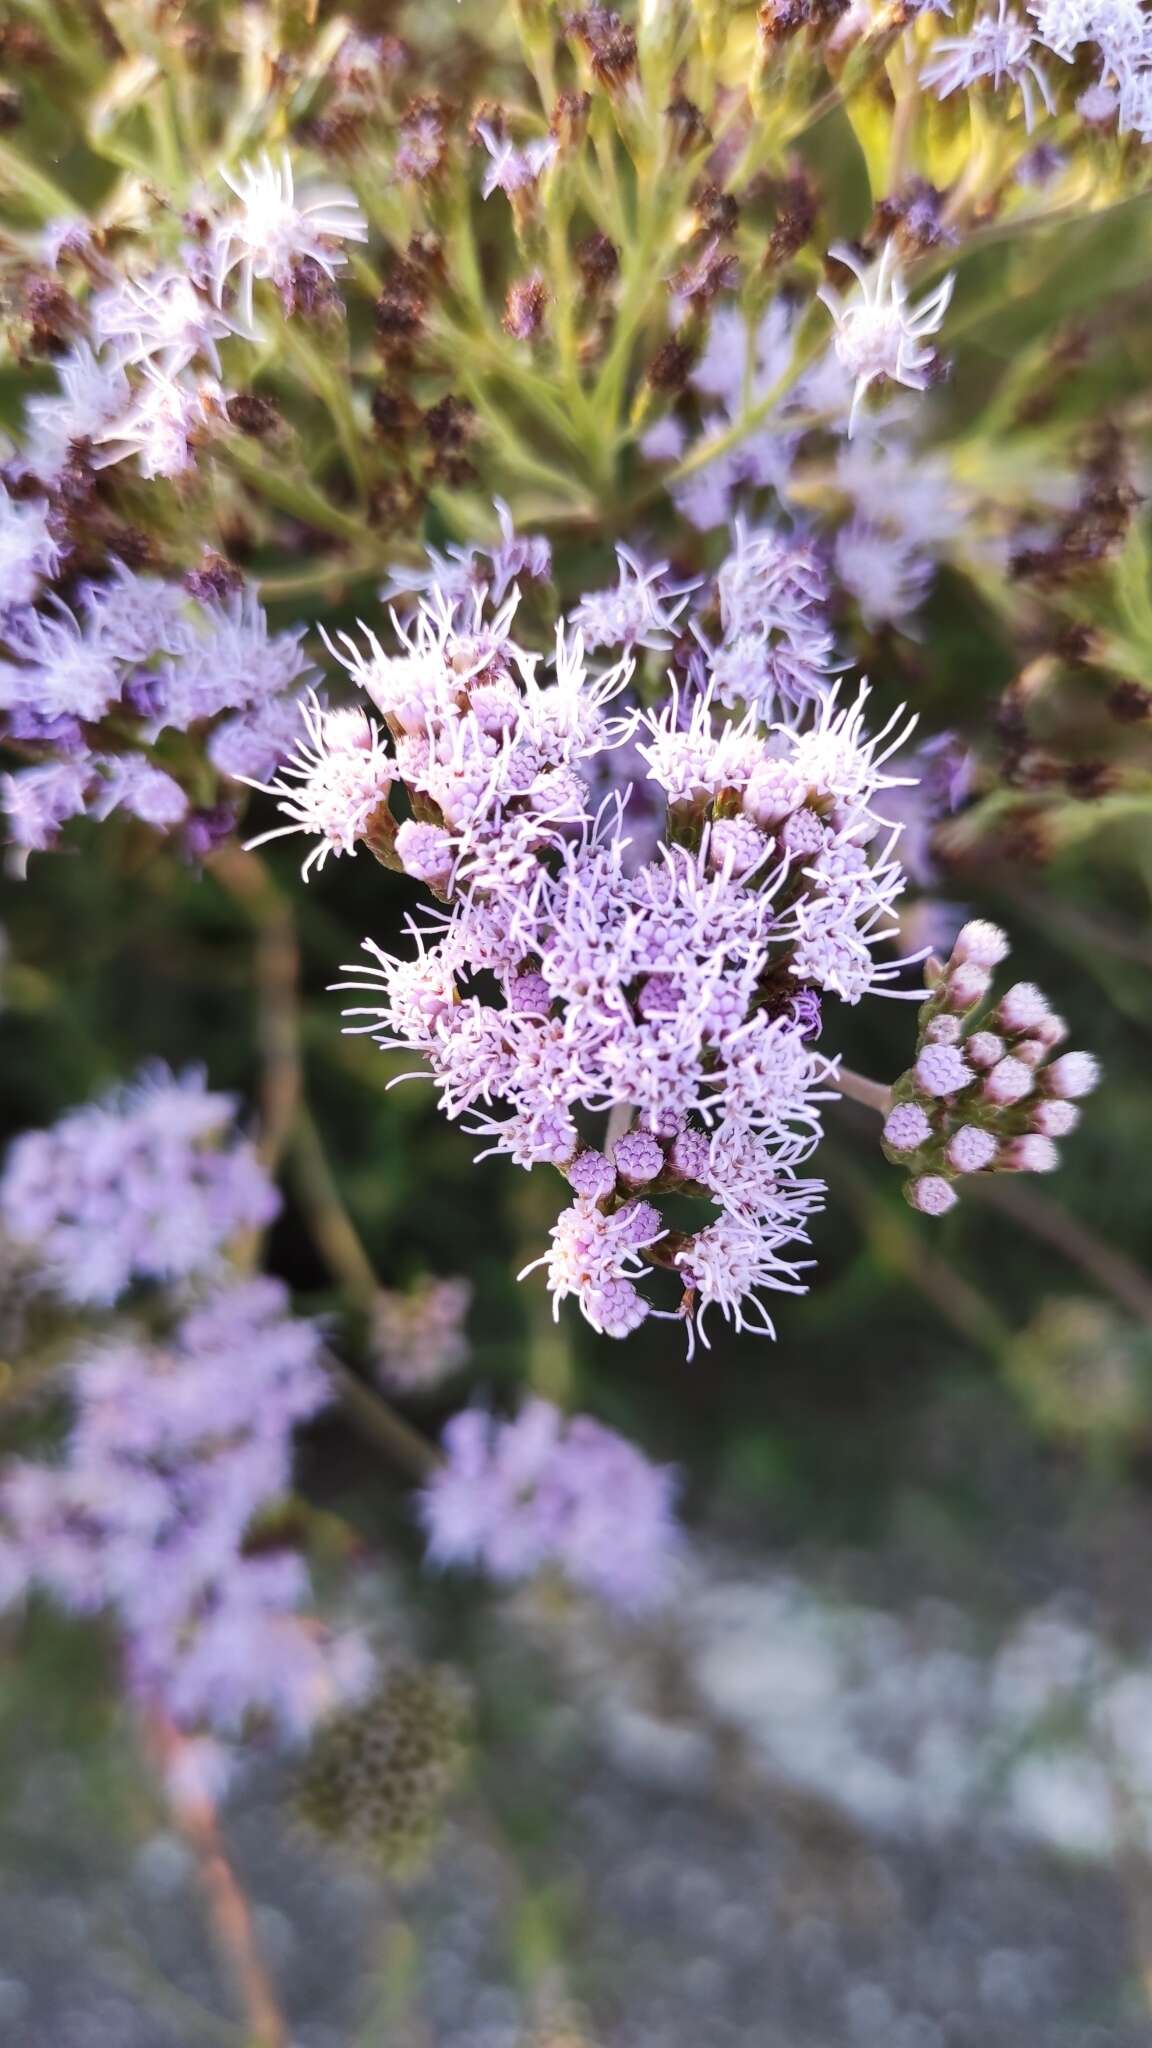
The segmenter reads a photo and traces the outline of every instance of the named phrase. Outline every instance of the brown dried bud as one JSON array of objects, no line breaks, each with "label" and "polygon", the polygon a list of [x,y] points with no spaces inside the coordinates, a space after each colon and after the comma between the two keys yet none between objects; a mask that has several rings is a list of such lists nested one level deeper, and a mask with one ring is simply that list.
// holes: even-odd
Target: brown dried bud
[{"label": "brown dried bud", "polygon": [[1075,762],[1068,769],[1065,776],[1065,784],[1070,794],[1082,800],[1091,800],[1105,796],[1117,786],[1117,773],[1107,763],[1097,760]]},{"label": "brown dried bud", "polygon": [[280,293],[285,312],[290,316],[296,314],[309,318],[339,318],[343,313],[343,299],[337,286],[315,259],[305,256],[293,265],[288,282]]},{"label": "brown dried bud", "polygon": [[1072,665],[1080,665],[1093,658],[1096,648],[1096,637],[1092,629],[1083,622],[1069,620],[1059,623],[1053,639],[1053,651]]},{"label": "brown dried bud", "polygon": [[41,66],[51,67],[53,59],[51,46],[39,32],[29,25],[6,21],[0,24],[0,59],[15,69],[25,66],[31,69]]},{"label": "brown dried bud", "polygon": [[222,555],[212,549],[205,549],[200,566],[185,573],[182,579],[183,586],[193,597],[202,602],[224,598],[240,590],[244,580],[239,570]]},{"label": "brown dried bud", "polygon": [[295,131],[300,140],[324,154],[340,157],[354,156],[363,143],[370,119],[368,108],[336,101],[323,113],[300,123]]},{"label": "brown dried bud", "polygon": [[0,132],[8,132],[19,126],[23,118],[24,109],[22,96],[15,88],[0,84]]},{"label": "brown dried bud", "polygon": [[282,421],[278,406],[270,399],[252,392],[242,392],[229,397],[226,402],[226,413],[231,424],[244,434],[257,438],[263,438],[272,433]]},{"label": "brown dried bud", "polygon": [[740,216],[740,206],[735,197],[713,182],[705,181],[698,185],[693,192],[692,203],[700,231],[708,236],[725,237],[735,232]]},{"label": "brown dried bud", "polygon": [[739,261],[732,251],[724,251],[714,242],[703,250],[699,256],[676,272],[669,281],[671,289],[697,307],[707,306],[721,291],[734,289],[739,279]]},{"label": "brown dried bud", "polygon": [[672,131],[674,146],[679,154],[686,157],[711,141],[711,131],[699,107],[684,95],[678,93],[664,110]]},{"label": "brown dried bud", "polygon": [[1115,685],[1108,698],[1108,708],[1111,715],[1116,721],[1125,724],[1139,723],[1152,717],[1152,692],[1133,679],[1124,679]]},{"label": "brown dried bud", "polygon": [[407,439],[417,430],[421,422],[420,410],[408,393],[387,387],[380,387],[373,394],[370,410],[374,426],[386,442],[398,443]]},{"label": "brown dried bud", "polygon": [[635,31],[610,9],[598,6],[567,17],[566,30],[583,44],[588,54],[593,75],[597,82],[609,90],[617,90],[629,81],[636,69],[637,45]]},{"label": "brown dried bud", "polygon": [[517,340],[530,340],[541,332],[549,296],[544,280],[537,272],[524,279],[515,281],[508,288],[502,324],[508,334]]},{"label": "brown dried bud", "polygon": [[594,232],[579,243],[575,250],[575,260],[586,290],[592,296],[615,279],[619,270],[619,253],[614,243],[602,232]]},{"label": "brown dried bud", "polygon": [[776,45],[788,39],[808,25],[810,17],[807,0],[765,0],[758,13],[758,23],[762,40],[769,46]]},{"label": "brown dried bud", "polygon": [[412,343],[422,329],[426,303],[422,282],[414,266],[400,258],[396,263],[375,308],[375,326],[382,353],[390,358],[405,358],[410,354]]},{"label": "brown dried bud", "polygon": [[648,381],[656,391],[677,393],[683,390],[697,355],[697,345],[678,337],[669,337],[657,351],[648,367]]},{"label": "brown dried bud", "polygon": [[772,268],[789,261],[808,241],[815,227],[819,208],[817,193],[804,171],[798,170],[775,189],[776,219],[770,234],[765,256],[765,268]]},{"label": "brown dried bud", "polygon": [[566,91],[559,95],[553,108],[549,124],[550,132],[563,150],[574,150],[580,146],[586,133],[592,96],[582,91]]},{"label": "brown dried bud", "polygon": [[76,303],[68,292],[52,279],[35,274],[26,284],[23,293],[23,310],[29,326],[28,346],[34,353],[55,354],[67,347],[82,325],[82,317]]},{"label": "brown dried bud", "polygon": [[434,446],[441,451],[456,451],[462,449],[473,436],[476,429],[475,408],[471,401],[448,394],[423,414],[423,426]]}]

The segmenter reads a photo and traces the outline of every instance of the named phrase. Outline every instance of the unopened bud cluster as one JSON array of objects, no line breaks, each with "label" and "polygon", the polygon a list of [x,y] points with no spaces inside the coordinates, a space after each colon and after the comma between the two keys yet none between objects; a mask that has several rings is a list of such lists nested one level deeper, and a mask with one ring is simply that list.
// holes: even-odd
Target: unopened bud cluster
[{"label": "unopened bud cluster", "polygon": [[957,1203],[956,1180],[981,1172],[1051,1172],[1060,1163],[1056,1141],[1072,1132],[1080,1116],[1075,1102],[1095,1087],[1099,1068],[1090,1053],[1058,1051],[1068,1031],[1035,984],[1020,981],[991,1003],[993,972],[1008,957],[1008,942],[1002,930],[985,920],[972,920],[961,929],[947,964],[930,971],[931,993],[920,1013],[916,1061],[894,1088],[881,1139],[887,1158],[911,1171],[903,1189],[910,1206],[926,1215],[942,1216]]}]

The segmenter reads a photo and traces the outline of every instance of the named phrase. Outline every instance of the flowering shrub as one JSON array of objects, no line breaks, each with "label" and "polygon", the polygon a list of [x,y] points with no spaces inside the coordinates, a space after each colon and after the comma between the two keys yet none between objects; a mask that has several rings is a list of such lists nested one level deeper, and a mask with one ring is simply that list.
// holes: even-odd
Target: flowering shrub
[{"label": "flowering shrub", "polygon": [[[1115,354],[1110,311],[1147,268],[1132,205],[1146,196],[1152,125],[1152,26],[1134,1],[937,6],[914,0],[642,0],[633,8],[402,9],[385,34],[365,9],[15,3],[0,97],[4,441],[0,445],[0,737],[10,870],[33,892],[82,852],[137,903],[191,886],[226,894],[254,924],[260,1119],[242,1136],[234,1098],[154,1067],[122,1089],[15,1139],[0,1186],[1,1249],[54,1331],[28,1344],[71,1419],[0,1483],[4,1587],[114,1616],[129,1694],[177,1748],[170,1782],[259,1727],[300,1740],[331,1715],[335,1755],[372,1737],[380,1687],[363,1633],[321,1624],[291,1516],[292,1438],[335,1389],[413,1479],[430,1558],[516,1582],[546,1568],[633,1620],[669,1598],[682,1554],[672,1471],[569,1402],[543,1338],[516,1414],[493,1413],[490,1354],[463,1339],[470,1278],[392,1284],[391,1251],[361,1242],[347,1172],[306,1096],[314,1062],[363,1092],[414,1070],[478,1156],[532,1171],[522,1274],[615,1340],[668,1321],[691,1356],[725,1332],[774,1334],[772,1298],[807,1290],[826,1182],[809,1174],[829,1107],[852,1095],[883,1115],[881,1144],[919,1218],[1055,1164],[1098,1072],[1030,981],[991,992],[1007,938],[948,899],[1147,811],[1152,649],[1139,378]],[[334,1003],[305,1019],[295,914],[386,1065],[340,1049]],[[845,1064],[870,995],[920,1006],[872,1082]],[[462,1404],[434,1449],[387,1400],[435,1395],[458,1373]],[[332,1282],[327,1321],[296,1315],[281,1271],[313,1288],[312,1253]],[[370,919],[362,961],[341,970],[336,930]],[[420,1226],[380,1197],[380,1233]],[[278,845],[299,840],[308,900]]]}]

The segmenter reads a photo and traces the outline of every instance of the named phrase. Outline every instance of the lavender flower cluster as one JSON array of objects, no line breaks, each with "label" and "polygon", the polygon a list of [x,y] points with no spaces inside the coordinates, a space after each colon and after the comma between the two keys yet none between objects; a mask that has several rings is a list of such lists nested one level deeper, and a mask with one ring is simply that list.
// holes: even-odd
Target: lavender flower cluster
[{"label": "lavender flower cluster", "polygon": [[309,674],[298,631],[270,633],[264,611],[237,575],[222,564],[186,586],[113,563],[106,578],[81,582],[72,607],[50,594],[40,606],[2,599],[30,585],[10,579],[0,589],[0,643],[14,659],[0,661],[0,711],[5,739],[17,750],[40,758],[0,777],[11,843],[23,854],[52,847],[67,821],[83,814],[101,820],[119,809],[165,834],[180,829],[188,852],[203,856],[235,827],[235,806],[192,801],[206,768],[224,778],[271,773],[298,722],[297,697]]},{"label": "lavender flower cluster", "polygon": [[76,1613],[110,1612],[119,1628],[127,1688],[143,1713],[160,1713],[178,1729],[232,1738],[258,1720],[297,1740],[339,1702],[358,1695],[371,1680],[372,1659],[358,1635],[330,1636],[309,1612],[308,1570],[299,1555],[277,1544],[251,1544],[253,1522],[290,1491],[293,1431],[323,1406],[329,1393],[319,1328],[292,1315],[285,1287],[271,1277],[246,1277],[222,1263],[227,1243],[267,1222],[278,1204],[250,1146],[235,1136],[230,1098],[206,1093],[202,1078],[152,1072],[138,1086],[17,1141],[0,1182],[0,1213],[21,1244],[41,1257],[41,1281],[68,1302],[109,1305],[135,1282],[153,1282],[149,1321],[115,1321],[105,1335],[81,1341],[63,1369],[73,1412],[57,1461],[10,1460],[0,1481],[0,1577],[6,1602],[37,1586]]},{"label": "lavender flower cluster", "polygon": [[471,1283],[460,1277],[437,1278],[428,1276],[408,1291],[385,1289],[378,1294],[373,1329],[378,1375],[384,1386],[411,1394],[431,1389],[461,1369],[470,1354],[465,1324],[472,1298]]},{"label": "lavender flower cluster", "polygon": [[598,1597],[624,1615],[643,1613],[665,1602],[674,1585],[681,1544],[672,1511],[676,1488],[673,1471],[651,1463],[623,1438],[585,1415],[566,1419],[550,1402],[534,1398],[510,1422],[501,1422],[469,1408],[452,1419],[444,1435],[445,1460],[421,1495],[421,1510],[433,1563],[481,1567],[498,1581],[519,1581],[545,1568],[558,1568],[572,1584]]},{"label": "lavender flower cluster", "polygon": [[128,1086],[68,1114],[49,1129],[25,1132],[11,1147],[0,1182],[0,1225],[15,1244],[34,1253],[43,1284],[67,1302],[108,1307],[137,1283],[168,1284],[222,1272],[229,1242],[272,1221],[280,1201],[250,1142],[235,1131],[236,1101],[230,1096],[209,1091],[200,1071],[176,1077],[157,1064]]},{"label": "lavender flower cluster", "polygon": [[[374,709],[309,707],[306,739],[271,789],[289,822],[264,836],[300,832],[315,837],[304,871],[359,844],[428,885],[446,906],[413,925],[415,957],[395,958],[367,940],[374,963],[346,985],[374,998],[349,1014],[384,1046],[415,1050],[429,1065],[446,1115],[524,1168],[548,1163],[566,1175],[575,1198],[558,1219],[544,1264],[556,1305],[572,1294],[593,1327],[621,1338],[653,1312],[682,1319],[691,1345],[712,1308],[738,1328],[772,1329],[763,1293],[803,1288],[795,1255],[824,1189],[798,1171],[820,1138],[819,1106],[836,1068],[815,1046],[825,996],[853,1003],[892,980],[901,963],[874,957],[896,929],[890,913],[904,882],[877,799],[900,780],[883,765],[908,735],[899,716],[872,737],[865,730],[866,687],[841,701],[817,562],[801,540],[744,531],[711,585],[689,591],[624,552],[617,587],[587,596],[558,627],[549,660],[513,639],[516,592],[493,610],[478,589],[438,573],[388,653],[374,634],[334,649]],[[651,712],[623,699],[644,649],[663,650],[681,632],[681,667],[665,706]],[[615,764],[630,753],[645,776],[661,836],[649,847],[633,843],[634,801]],[[667,1226],[660,1197],[689,1193],[720,1212],[690,1235]],[[679,1281],[680,1305],[658,1311],[636,1283],[657,1266]],[[598,1147],[585,1134],[594,1116],[609,1117],[611,1135]],[[618,652],[609,666],[589,660],[585,639]],[[690,634],[683,636],[683,608],[695,598]]]},{"label": "lavender flower cluster", "polygon": [[934,986],[919,1018],[918,1057],[892,1091],[893,1103],[882,1130],[886,1156],[912,1172],[903,1192],[913,1209],[939,1217],[955,1205],[957,1178],[986,1172],[1050,1172],[1059,1164],[1056,1140],[1069,1135],[1080,1119],[1076,1101],[1093,1090],[1100,1075],[1096,1060],[1083,1051],[1054,1054],[1067,1035],[1067,1027],[1034,983],[1016,983],[988,1007],[993,971],[1008,955],[1008,941],[1001,930],[984,920],[972,920],[961,929],[947,963],[932,976]]}]

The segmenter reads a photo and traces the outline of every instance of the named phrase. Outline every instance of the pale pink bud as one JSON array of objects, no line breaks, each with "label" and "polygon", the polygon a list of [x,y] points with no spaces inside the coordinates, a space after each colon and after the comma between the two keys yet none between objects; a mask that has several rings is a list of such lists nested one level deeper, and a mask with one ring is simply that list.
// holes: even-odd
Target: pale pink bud
[{"label": "pale pink bud", "polygon": [[905,1183],[904,1192],[910,1205],[919,1212],[931,1216],[941,1216],[955,1206],[958,1198],[950,1182],[941,1175],[925,1175]]},{"label": "pale pink bud", "polygon": [[961,928],[954,945],[951,958],[952,964],[971,962],[986,968],[993,968],[1005,959],[1009,951],[1009,944],[1005,933],[991,922],[977,919],[969,921]]},{"label": "pale pink bud", "polygon": [[1034,1131],[1053,1139],[1067,1136],[1079,1122],[1081,1114],[1073,1102],[1056,1098],[1038,1101],[1030,1114]]},{"label": "pale pink bud", "polygon": [[932,1137],[932,1125],[923,1108],[917,1103],[903,1103],[895,1106],[889,1114],[883,1126],[883,1139],[896,1152],[913,1152]]},{"label": "pale pink bud", "polygon": [[965,1047],[966,1056],[974,1067],[983,1070],[994,1066],[1003,1056],[1005,1049],[1004,1041],[995,1033],[988,1031],[977,1031],[968,1038]]},{"label": "pale pink bud", "polygon": [[979,1172],[989,1165],[997,1150],[997,1141],[992,1134],[974,1125],[966,1125],[959,1128],[953,1135],[948,1144],[946,1154],[949,1163],[959,1172],[967,1174]]},{"label": "pale pink bud", "polygon": [[949,1095],[968,1085],[973,1079],[972,1071],[956,1048],[945,1045],[926,1045],[920,1054],[913,1069],[917,1085],[926,1093],[933,1096]]},{"label": "pale pink bud", "polygon": [[699,1183],[705,1181],[710,1163],[710,1145],[705,1133],[685,1126],[676,1134],[671,1147],[670,1162],[675,1172],[684,1179]]},{"label": "pale pink bud", "polygon": [[935,1044],[955,1045],[959,1042],[961,1031],[959,1019],[954,1016],[940,1015],[931,1020],[925,1032],[925,1042]]},{"label": "pale pink bud", "polygon": [[1031,1092],[1034,1084],[1034,1077],[1030,1069],[1022,1062],[1011,1056],[1005,1056],[986,1075],[982,1091],[985,1099],[999,1106],[1011,1105],[1021,1100]]},{"label": "pale pink bud", "polygon": [[1091,1092],[1097,1085],[1100,1075],[1099,1064],[1093,1056],[1084,1052],[1074,1051],[1063,1055],[1043,1070],[1044,1084],[1052,1095],[1063,1098],[1078,1098]]},{"label": "pale pink bud", "polygon": [[553,992],[545,977],[534,971],[527,971],[512,975],[505,986],[509,1009],[519,1014],[542,1016],[547,1016],[552,1008]]},{"label": "pale pink bud", "polygon": [[761,827],[769,827],[781,823],[804,803],[807,793],[807,784],[796,768],[786,761],[769,760],[754,770],[745,789],[743,800],[744,811]]},{"label": "pale pink bud", "polygon": [[1011,1140],[1003,1148],[998,1163],[1002,1169],[1023,1172],[1047,1172],[1055,1170],[1059,1163],[1057,1148],[1050,1138],[1041,1134],[1030,1133]]},{"label": "pale pink bud", "polygon": [[974,1008],[986,995],[992,979],[988,969],[975,961],[963,961],[948,973],[944,990],[945,1000],[951,1009],[961,1012]]},{"label": "pale pink bud", "polygon": [[625,1133],[615,1144],[612,1155],[615,1166],[624,1179],[633,1184],[645,1183],[657,1177],[663,1169],[665,1163],[663,1150],[654,1137],[643,1131]]},{"label": "pale pink bud", "polygon": [[433,887],[443,887],[450,878],[454,857],[453,843],[448,833],[434,824],[408,819],[398,827],[395,838],[395,851],[406,873]]},{"label": "pale pink bud", "polygon": [[1047,1049],[1038,1038],[1025,1038],[1020,1040],[1013,1046],[1013,1056],[1029,1067],[1034,1070],[1040,1066],[1047,1056]]},{"label": "pale pink bud", "polygon": [[1041,990],[1033,983],[1021,982],[1009,988],[997,1004],[996,1020],[1002,1030],[1010,1033],[1033,1032],[1046,1020],[1050,1013],[1049,1005]]},{"label": "pale pink bud", "polygon": [[998,1104],[998,1108],[1004,1108],[1013,1102],[1023,1102],[1033,1089],[1033,1071],[1023,1063],[1023,1059],[1015,1059],[1010,1053],[997,1061],[992,1070],[984,1076],[984,1100]]},{"label": "pale pink bud", "polygon": [[592,1148],[586,1148],[578,1153],[566,1168],[567,1178],[577,1195],[596,1201],[612,1193],[616,1185],[616,1171],[604,1153]]},{"label": "pale pink bud", "polygon": [[1034,1035],[1040,1039],[1046,1047],[1050,1049],[1061,1043],[1068,1035],[1068,1027],[1064,1019],[1050,1010],[1046,1017],[1033,1027]]}]

